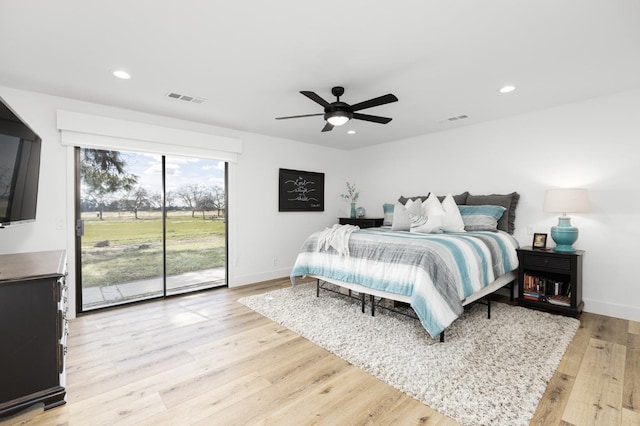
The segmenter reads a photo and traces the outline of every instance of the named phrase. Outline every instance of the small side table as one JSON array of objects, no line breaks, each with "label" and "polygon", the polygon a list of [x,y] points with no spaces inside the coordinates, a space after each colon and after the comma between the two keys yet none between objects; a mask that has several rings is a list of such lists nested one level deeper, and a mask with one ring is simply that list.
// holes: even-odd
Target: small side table
[{"label": "small side table", "polygon": [[343,217],[339,218],[339,225],[355,225],[360,227],[361,229],[373,227],[379,227],[383,225],[383,218],[348,218]]},{"label": "small side table", "polygon": [[524,247],[517,250],[519,260],[518,277],[518,303],[526,306],[571,316],[578,316],[582,311],[584,304],[582,300],[582,263],[585,251],[577,250],[572,253],[562,253],[549,250],[542,250]]}]

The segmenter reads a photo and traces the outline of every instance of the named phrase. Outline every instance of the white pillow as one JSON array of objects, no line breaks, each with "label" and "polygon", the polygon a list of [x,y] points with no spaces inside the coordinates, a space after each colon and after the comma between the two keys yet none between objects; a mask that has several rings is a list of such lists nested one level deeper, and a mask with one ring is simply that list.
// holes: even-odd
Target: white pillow
[{"label": "white pillow", "polygon": [[436,195],[432,191],[423,205],[424,214],[429,217],[436,216],[445,216],[445,211],[442,206]]},{"label": "white pillow", "polygon": [[449,193],[442,202],[442,207],[445,213],[445,214],[442,218],[442,228],[444,231],[457,232],[465,232],[464,223],[458,207],[451,193]]},{"label": "white pillow", "polygon": [[411,228],[411,232],[432,233],[438,233],[442,232],[442,218],[444,217],[445,213],[437,197],[434,193],[431,193],[422,205],[423,207],[422,216],[427,219],[422,221],[418,225]]},{"label": "white pillow", "polygon": [[394,207],[393,220],[391,227],[392,231],[409,231],[411,226],[410,214],[407,208],[403,205],[399,203],[395,203]]},{"label": "white pillow", "polygon": [[423,204],[420,198],[413,200],[409,199],[405,204],[404,206],[409,213],[409,214],[414,215],[423,215]]}]

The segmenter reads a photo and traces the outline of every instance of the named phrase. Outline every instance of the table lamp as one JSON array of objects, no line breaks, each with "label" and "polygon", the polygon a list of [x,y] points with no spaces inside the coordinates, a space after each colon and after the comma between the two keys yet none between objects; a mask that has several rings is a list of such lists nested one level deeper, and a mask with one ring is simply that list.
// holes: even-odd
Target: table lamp
[{"label": "table lamp", "polygon": [[559,218],[558,225],[551,228],[551,236],[556,244],[554,251],[559,252],[571,253],[576,251],[572,246],[578,237],[578,228],[571,225],[570,218],[566,213],[581,213],[589,211],[589,206],[588,193],[586,189],[571,189],[560,188],[556,189],[550,189],[546,191],[544,202],[544,212],[560,212],[563,214]]}]

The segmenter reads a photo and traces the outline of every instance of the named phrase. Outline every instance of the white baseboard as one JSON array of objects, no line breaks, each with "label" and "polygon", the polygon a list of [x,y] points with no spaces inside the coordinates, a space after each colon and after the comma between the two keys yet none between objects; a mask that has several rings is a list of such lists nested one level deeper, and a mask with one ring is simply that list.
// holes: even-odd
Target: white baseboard
[{"label": "white baseboard", "polygon": [[587,312],[613,317],[627,320],[640,321],[640,308],[632,306],[616,304],[589,299],[583,299],[584,303],[584,311]]},{"label": "white baseboard", "polygon": [[230,288],[235,287],[247,285],[269,280],[276,279],[289,276],[292,268],[288,267],[270,271],[254,274],[235,276],[230,276],[228,285]]}]

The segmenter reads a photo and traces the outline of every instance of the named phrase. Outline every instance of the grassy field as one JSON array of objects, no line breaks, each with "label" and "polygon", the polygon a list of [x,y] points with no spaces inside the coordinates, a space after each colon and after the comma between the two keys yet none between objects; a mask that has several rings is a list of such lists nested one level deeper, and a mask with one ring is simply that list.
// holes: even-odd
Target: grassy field
[{"label": "grassy field", "polygon": [[[139,212],[137,220],[132,213],[110,213],[103,213],[103,220],[99,220],[96,213],[83,213],[85,231],[82,241],[82,281],[84,287],[114,284],[162,276],[162,220],[160,212]],[[205,221],[199,213],[193,219],[190,212],[170,212],[167,218],[167,275],[172,275],[224,266],[226,259],[225,234],[225,223],[211,213],[205,214]]]}]

